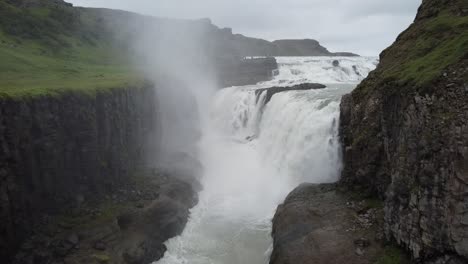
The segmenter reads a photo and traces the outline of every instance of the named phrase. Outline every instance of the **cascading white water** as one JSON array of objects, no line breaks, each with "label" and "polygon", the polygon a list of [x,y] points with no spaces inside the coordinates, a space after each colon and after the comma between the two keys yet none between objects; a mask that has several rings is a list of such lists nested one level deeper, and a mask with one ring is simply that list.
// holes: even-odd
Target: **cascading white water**
[{"label": "cascading white water", "polygon": [[[166,264],[179,264],[183,263],[198,264],[262,264],[268,262],[271,243],[271,220],[277,206],[293,188],[303,182],[319,183],[336,181],[340,171],[340,152],[337,133],[339,112],[339,102],[342,95],[351,91],[377,64],[377,59],[364,57],[346,58],[312,57],[305,58],[281,57],[277,59],[280,67],[279,74],[274,80],[252,86],[226,88],[218,92],[214,99],[213,106],[199,146],[201,161],[205,168],[203,183],[204,189],[200,194],[200,202],[191,212],[191,217],[182,235],[170,240],[167,244],[168,250],[164,258],[157,263]],[[278,93],[264,107],[262,98],[258,99],[254,91],[259,88],[291,85],[306,82],[317,82],[327,84],[327,89],[304,91],[294,91]]]}]

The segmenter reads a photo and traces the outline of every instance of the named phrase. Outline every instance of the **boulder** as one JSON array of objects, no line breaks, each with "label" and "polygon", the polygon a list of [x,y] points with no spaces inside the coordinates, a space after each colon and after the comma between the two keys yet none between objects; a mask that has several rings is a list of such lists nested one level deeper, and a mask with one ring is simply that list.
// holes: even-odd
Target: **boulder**
[{"label": "boulder", "polygon": [[[191,195],[185,195],[183,188],[191,188],[187,183],[181,183],[177,185],[166,186],[162,196],[143,209],[125,213],[118,218],[118,224],[127,240],[123,243],[122,258],[129,264],[150,263],[163,257],[166,248],[164,244],[166,240],[181,234],[188,220],[189,214],[189,209],[196,204],[196,199]],[[194,193],[192,191],[187,193]]]},{"label": "boulder", "polygon": [[377,221],[372,221],[365,225],[359,224],[359,218],[356,218],[363,206],[354,206],[350,195],[339,192],[334,184],[315,185],[311,184],[303,184],[290,193],[284,202],[278,208],[274,217],[272,234],[273,240],[273,250],[271,255],[270,264],[315,264],[336,263],[359,264],[370,264],[385,255],[381,243],[377,243],[374,235],[380,227]]}]

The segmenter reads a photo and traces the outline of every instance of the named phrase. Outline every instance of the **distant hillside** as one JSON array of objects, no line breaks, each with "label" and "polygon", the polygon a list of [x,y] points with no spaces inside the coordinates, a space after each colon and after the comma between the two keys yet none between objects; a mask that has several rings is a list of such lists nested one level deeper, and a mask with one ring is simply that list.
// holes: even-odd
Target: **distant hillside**
[{"label": "distant hillside", "polygon": [[238,34],[232,36],[232,44],[236,50],[246,56],[359,56],[359,55],[347,52],[339,52],[335,53],[328,51],[328,49],[320,45],[318,41],[311,39],[296,40],[294,39],[277,40],[272,42],[260,39],[251,38]]},{"label": "distant hillside", "polygon": [[47,94],[67,89],[86,89],[90,91],[95,89],[121,86],[128,82],[134,82],[137,78],[120,47],[114,42],[111,32],[102,25],[100,16],[84,9],[75,8],[61,0],[0,0],[0,97],[6,95],[10,96]]},{"label": "distant hillside", "polygon": [[[320,56],[355,55],[346,53],[331,53],[314,40],[281,40],[272,42],[233,34],[231,29],[221,29],[211,23],[210,19],[190,20],[162,19],[118,10],[87,8],[78,8],[61,0],[0,0],[0,95],[33,95],[61,91],[65,89],[85,89],[89,91],[102,88],[123,86],[143,79],[141,75],[135,71],[131,63],[137,61],[133,40],[141,35],[142,27],[152,26],[157,31],[153,34],[166,37],[168,32],[175,36],[174,44],[184,43],[189,46],[192,40],[187,34],[199,34],[201,41],[199,56],[204,57],[190,60],[199,60],[203,63],[210,63],[215,70],[220,71],[219,75],[226,76],[225,72],[233,72],[233,68],[239,67],[242,58],[248,56]],[[155,48],[161,43],[157,37],[154,41]],[[206,64],[199,67],[204,69]]]}]

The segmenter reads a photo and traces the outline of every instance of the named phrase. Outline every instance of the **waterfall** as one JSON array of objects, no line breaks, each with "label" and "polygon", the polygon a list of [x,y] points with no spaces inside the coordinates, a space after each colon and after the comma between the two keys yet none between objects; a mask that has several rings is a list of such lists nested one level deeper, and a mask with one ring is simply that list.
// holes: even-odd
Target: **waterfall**
[{"label": "waterfall", "polygon": [[[167,242],[168,251],[163,259],[158,262],[164,264],[238,264],[242,263],[257,264],[268,263],[271,240],[271,220],[277,206],[293,188],[303,182],[320,183],[337,181],[341,166],[338,134],[339,104],[342,95],[351,91],[378,63],[377,58],[358,57],[350,58],[314,57],[303,58],[281,57],[277,59],[280,67],[278,75],[271,81],[250,86],[226,88],[218,92],[214,98],[209,117],[209,121],[203,130],[203,137],[199,145],[201,161],[206,169],[202,181],[204,189],[200,194],[200,202],[191,212],[191,217],[183,234]],[[255,89],[277,86],[287,86],[305,82],[318,82],[327,85],[326,89],[305,91],[291,91],[276,94],[265,106],[265,92],[258,98],[255,93]]]}]

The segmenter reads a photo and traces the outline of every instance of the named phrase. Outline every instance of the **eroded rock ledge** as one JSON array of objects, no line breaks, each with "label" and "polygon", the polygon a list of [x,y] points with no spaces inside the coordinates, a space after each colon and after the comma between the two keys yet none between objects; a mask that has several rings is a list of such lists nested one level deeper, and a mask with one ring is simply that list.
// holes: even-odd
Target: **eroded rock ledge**
[{"label": "eroded rock ledge", "polygon": [[163,256],[166,250],[164,244],[166,240],[178,235],[183,231],[189,216],[189,211],[198,201],[196,192],[190,184],[165,172],[157,171],[149,171],[135,176],[126,184],[121,186],[113,195],[91,201],[84,202],[80,207],[70,208],[58,215],[43,216],[40,223],[34,227],[34,234],[23,243],[12,263],[18,264],[27,263],[68,263],[72,264],[89,263],[144,264],[158,260]]},{"label": "eroded rock ledge", "polygon": [[292,86],[280,87],[275,87],[260,89],[255,90],[255,93],[258,101],[261,95],[265,92],[266,92],[266,94],[264,100],[264,104],[267,104],[275,94],[288,91],[296,91],[307,90],[322,89],[326,88],[326,86],[322,84],[316,83],[304,83],[296,85]]},{"label": "eroded rock ledge", "polygon": [[274,218],[272,234],[274,241],[270,264],[305,264],[338,263],[359,264],[374,263],[388,259],[395,261],[390,263],[407,263],[406,257],[392,247],[383,243],[384,236],[382,227],[383,217],[383,209],[378,201],[361,198],[357,195],[338,190],[335,184],[316,185],[312,184],[303,184],[290,193],[283,204],[279,206]]}]

